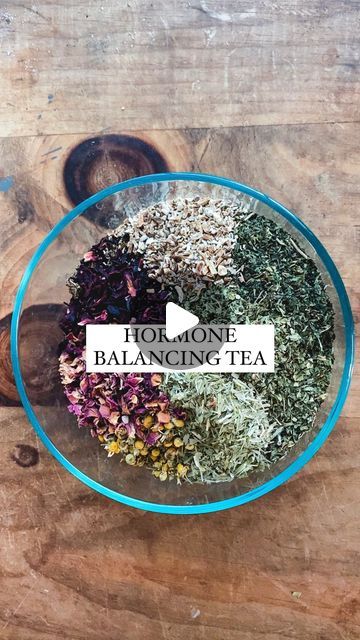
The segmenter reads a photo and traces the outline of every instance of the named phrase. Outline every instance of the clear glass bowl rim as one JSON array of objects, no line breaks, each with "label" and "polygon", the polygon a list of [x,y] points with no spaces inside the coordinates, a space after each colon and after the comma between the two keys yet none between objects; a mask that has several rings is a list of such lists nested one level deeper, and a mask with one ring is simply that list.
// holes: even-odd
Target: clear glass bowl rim
[{"label": "clear glass bowl rim", "polygon": [[[307,226],[291,211],[267,195],[242,183],[214,175],[188,172],[172,172],[142,176],[112,185],[102,190],[80,203],[60,220],[46,236],[34,253],[24,273],[16,295],[11,325],[11,356],[16,385],[28,418],[33,427],[43,443],[53,456],[73,475],[88,486],[109,498],[143,510],[171,514],[194,514],[214,512],[238,506],[256,499],[280,486],[300,470],[315,454],[323,444],[332,430],[340,414],[349,390],[354,361],[354,323],[350,304],[344,284],[334,263],[324,246]],[[45,432],[38,420],[27,396],[22,378],[18,348],[18,332],[23,300],[34,270],[47,249],[67,225],[87,209],[107,197],[130,188],[158,182],[172,182],[174,181],[192,181],[215,184],[244,193],[264,203],[281,215],[295,227],[311,244],[318,254],[327,269],[338,295],[344,320],[345,338],[345,362],[338,392],[331,410],[321,429],[305,450],[284,470],[265,483],[241,495],[219,501],[195,505],[170,505],[139,500],[107,488],[91,478],[74,466],[55,446]]]}]

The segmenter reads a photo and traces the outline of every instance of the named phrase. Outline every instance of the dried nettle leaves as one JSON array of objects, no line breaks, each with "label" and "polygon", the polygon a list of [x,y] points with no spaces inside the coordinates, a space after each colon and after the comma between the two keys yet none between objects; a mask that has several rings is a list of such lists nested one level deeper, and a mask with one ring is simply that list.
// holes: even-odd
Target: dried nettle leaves
[{"label": "dried nettle leaves", "polygon": [[186,297],[184,305],[207,323],[272,323],[275,327],[275,374],[242,374],[241,379],[252,387],[266,402],[269,422],[276,425],[273,440],[265,455],[272,463],[283,456],[313,424],[318,409],[325,397],[330,380],[333,362],[334,312],[320,273],[313,260],[308,257],[285,230],[273,221],[255,214],[238,213],[237,238],[232,257],[238,268],[238,273],[227,288],[211,285],[199,297],[195,295]]}]

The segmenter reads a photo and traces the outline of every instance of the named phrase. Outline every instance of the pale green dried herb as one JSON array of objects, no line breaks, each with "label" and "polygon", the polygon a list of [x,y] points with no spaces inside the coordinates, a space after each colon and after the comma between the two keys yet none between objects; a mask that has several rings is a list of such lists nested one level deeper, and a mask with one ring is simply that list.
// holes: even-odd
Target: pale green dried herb
[{"label": "pale green dried herb", "polygon": [[[164,389],[170,396],[175,406],[186,407],[187,415],[187,423],[182,438],[184,445],[184,458],[180,461],[189,467],[187,478],[190,482],[222,482],[245,476],[256,468],[262,468],[268,464],[267,450],[274,436],[274,426],[269,423],[266,404],[253,388],[241,380],[238,376],[213,373],[180,372],[165,374]],[[194,446],[192,451],[187,451],[186,445]]]}]

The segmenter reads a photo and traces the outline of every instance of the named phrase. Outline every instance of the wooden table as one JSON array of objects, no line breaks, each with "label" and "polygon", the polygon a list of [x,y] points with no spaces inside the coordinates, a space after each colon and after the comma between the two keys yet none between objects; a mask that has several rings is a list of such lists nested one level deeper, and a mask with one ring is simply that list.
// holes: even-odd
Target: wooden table
[{"label": "wooden table", "polygon": [[[184,640],[355,640],[360,637],[359,378],[355,375],[351,393],[336,428],[319,454],[290,482],[250,505],[214,515],[183,517],[144,513],[112,502],[86,488],[66,472],[38,442],[18,402],[7,355],[8,323],[17,285],[32,252],[54,223],[79,199],[114,181],[158,169],[197,170],[233,177],[265,191],[298,213],[323,241],[340,269],[351,299],[355,316],[359,320],[360,160],[359,2],[348,0],[257,1],[243,0],[65,0],[11,0],[0,3],[1,88],[0,121],[0,181],[1,393],[0,637],[9,640]],[[98,136],[94,157],[88,144],[78,144]]]}]

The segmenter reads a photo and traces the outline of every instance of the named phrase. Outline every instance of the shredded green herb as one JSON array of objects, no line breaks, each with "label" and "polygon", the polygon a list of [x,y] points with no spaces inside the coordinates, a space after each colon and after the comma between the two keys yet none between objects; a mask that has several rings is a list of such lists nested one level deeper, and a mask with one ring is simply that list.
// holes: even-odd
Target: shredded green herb
[{"label": "shredded green herb", "polygon": [[319,407],[324,400],[330,379],[333,362],[334,312],[320,273],[316,265],[298,246],[287,232],[273,221],[257,215],[238,214],[237,237],[233,257],[238,269],[238,274],[227,288],[211,285],[199,295],[188,296],[184,302],[184,306],[201,317],[203,323],[254,323],[275,324],[275,374],[238,374],[242,381],[250,385],[264,400],[268,406],[268,418],[270,423],[277,425],[271,445],[267,450],[266,456],[271,463],[278,460],[312,427]]}]

